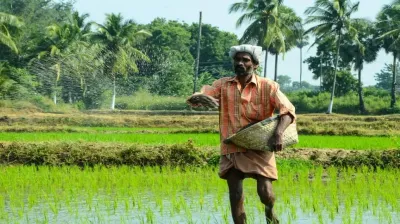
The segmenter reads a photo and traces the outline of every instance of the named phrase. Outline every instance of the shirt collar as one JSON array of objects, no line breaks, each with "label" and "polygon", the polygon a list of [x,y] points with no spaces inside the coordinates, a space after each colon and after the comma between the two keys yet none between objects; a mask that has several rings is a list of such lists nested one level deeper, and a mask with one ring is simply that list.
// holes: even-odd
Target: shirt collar
[{"label": "shirt collar", "polygon": [[[257,75],[255,74],[253,74],[251,79],[249,83],[254,83],[257,88],[258,88],[258,82]],[[229,82],[236,82],[238,83],[239,81],[237,77],[237,75],[234,76],[228,79]]]}]

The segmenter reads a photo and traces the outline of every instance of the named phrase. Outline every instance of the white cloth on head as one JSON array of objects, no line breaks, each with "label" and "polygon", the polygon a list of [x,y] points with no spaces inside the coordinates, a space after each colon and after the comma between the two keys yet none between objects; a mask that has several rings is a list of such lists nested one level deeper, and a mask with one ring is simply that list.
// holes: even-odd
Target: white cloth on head
[{"label": "white cloth on head", "polygon": [[237,53],[242,52],[249,53],[257,63],[259,63],[261,59],[262,51],[262,47],[253,45],[245,44],[243,45],[235,46],[231,47],[229,54],[230,58],[234,58]]}]

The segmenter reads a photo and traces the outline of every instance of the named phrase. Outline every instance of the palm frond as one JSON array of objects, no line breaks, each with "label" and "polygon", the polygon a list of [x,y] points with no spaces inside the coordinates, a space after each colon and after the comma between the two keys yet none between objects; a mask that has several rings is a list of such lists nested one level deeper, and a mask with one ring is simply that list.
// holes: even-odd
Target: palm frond
[{"label": "palm frond", "polygon": [[248,9],[248,1],[246,0],[244,0],[244,2],[233,3],[229,8],[229,14],[241,11],[244,11]]},{"label": "palm frond", "polygon": [[385,38],[389,36],[398,36],[400,33],[400,28],[396,29],[395,29],[385,33],[378,37],[377,39],[381,39]]},{"label": "palm frond", "polygon": [[11,49],[14,53],[18,54],[19,52],[17,47],[15,43],[9,35],[6,35],[0,32],[0,44],[3,44]]},{"label": "palm frond", "polygon": [[50,47],[50,55],[52,56],[59,55],[60,54],[60,50],[57,46],[53,45],[51,46]]},{"label": "palm frond", "polygon": [[353,13],[358,11],[360,2],[358,2],[354,4],[350,6],[349,5],[349,9],[346,14],[347,17],[350,17],[351,13],[352,15]]},{"label": "palm frond", "polygon": [[21,28],[24,24],[19,18],[13,15],[1,12],[0,13],[0,24],[5,24],[9,26],[13,26],[17,28]]},{"label": "palm frond", "polygon": [[139,30],[141,31],[136,31],[138,32],[134,33],[134,36],[138,36],[151,37],[152,35],[152,33],[148,31],[144,30]]},{"label": "palm frond", "polygon": [[268,26],[267,22],[269,22],[265,19],[260,19],[262,20],[255,20],[247,27],[240,40],[240,43],[245,43],[263,46],[264,50],[265,48],[264,43],[263,43],[268,31]]},{"label": "palm frond", "polygon": [[236,27],[238,28],[243,24],[247,22],[249,22],[253,20],[257,20],[259,18],[259,14],[250,13],[246,13],[239,17],[239,18],[236,23]]}]

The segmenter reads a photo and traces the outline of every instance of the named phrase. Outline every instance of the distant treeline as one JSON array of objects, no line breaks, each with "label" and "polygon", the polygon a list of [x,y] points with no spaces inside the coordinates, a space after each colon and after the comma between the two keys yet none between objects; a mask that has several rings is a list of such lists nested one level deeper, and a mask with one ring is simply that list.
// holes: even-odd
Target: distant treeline
[{"label": "distant treeline", "polygon": [[[77,109],[120,108],[126,107],[120,99],[129,99],[135,102],[134,93],[143,91],[155,97],[165,96],[162,101],[168,102],[168,97],[181,97],[190,95],[193,91],[194,69],[197,48],[198,24],[190,24],[158,18],[147,24],[138,24],[132,20],[123,18],[121,14],[107,14],[104,23],[92,22],[88,20],[89,14],[81,14],[75,11],[73,1],[35,0],[5,0],[0,2],[0,103],[4,106],[18,107],[22,108],[30,103],[45,111],[54,111],[56,107],[65,107],[66,103]],[[318,45],[318,54],[305,60],[309,68],[321,82],[321,86],[313,86],[303,81],[297,82],[284,75],[274,77],[296,102],[300,102],[298,108],[306,108],[304,112],[320,112],[322,107],[328,104],[327,92],[331,91],[334,79],[335,69],[334,58],[336,50],[334,40],[328,40]],[[218,28],[209,24],[202,24],[202,31],[200,65],[200,72],[197,85],[197,91],[202,85],[209,84],[221,77],[233,75],[231,60],[228,55],[229,47],[249,41],[247,34],[239,38],[233,33],[222,31]],[[352,73],[353,55],[343,50],[339,61],[336,88],[336,96],[349,97],[344,110],[339,104],[336,112],[348,112],[357,113],[358,100],[354,94],[358,89],[359,83]],[[389,99],[392,88],[393,66],[387,64],[380,74],[375,74],[379,96],[380,105],[366,110],[375,113],[383,113],[396,111],[396,106],[389,110]],[[287,34],[285,51],[290,51],[295,45],[301,49],[306,45],[305,36],[300,35],[302,27],[299,27],[290,39]],[[269,54],[278,55],[283,53],[278,40],[271,42],[268,48]],[[344,47],[349,49],[352,44],[350,35],[343,35]],[[365,47],[366,51],[380,49],[385,46],[379,44]],[[309,98],[320,96],[318,104],[308,102],[305,97]],[[291,10],[286,7],[281,9],[283,14],[295,16]],[[243,11],[253,12],[250,5]],[[302,21],[296,18],[292,21],[297,24]],[[153,103],[142,101],[144,105]],[[260,76],[265,75],[259,70]]]}]

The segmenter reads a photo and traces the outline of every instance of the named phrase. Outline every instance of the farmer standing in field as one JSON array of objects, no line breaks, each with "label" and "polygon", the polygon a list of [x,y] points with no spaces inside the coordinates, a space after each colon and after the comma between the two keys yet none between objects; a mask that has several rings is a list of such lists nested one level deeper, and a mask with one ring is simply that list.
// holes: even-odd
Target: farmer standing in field
[{"label": "farmer standing in field", "polygon": [[[246,216],[244,208],[243,179],[249,177],[256,179],[257,183],[257,191],[261,201],[265,206],[265,211],[267,223],[279,223],[273,211],[275,199],[272,187],[272,182],[278,179],[275,157],[274,152],[282,150],[282,137],[285,130],[295,119],[295,108],[287,98],[280,90],[278,84],[270,79],[262,78],[256,75],[254,71],[258,68],[261,57],[262,48],[258,46],[248,45],[233,46],[230,50],[230,56],[233,60],[235,75],[234,77],[225,77],[215,81],[211,86],[206,86],[202,87],[201,92],[193,94],[188,100],[188,103],[193,106],[219,107],[220,116],[219,117],[221,148],[220,166],[219,173],[220,178],[227,180],[232,216],[235,224],[242,224],[246,223]],[[248,124],[255,123],[263,120],[272,116],[275,109],[279,110],[280,120],[275,133],[275,137],[274,148],[271,152],[245,149],[231,143],[226,145],[223,141],[231,135],[235,133]]]}]

